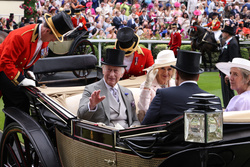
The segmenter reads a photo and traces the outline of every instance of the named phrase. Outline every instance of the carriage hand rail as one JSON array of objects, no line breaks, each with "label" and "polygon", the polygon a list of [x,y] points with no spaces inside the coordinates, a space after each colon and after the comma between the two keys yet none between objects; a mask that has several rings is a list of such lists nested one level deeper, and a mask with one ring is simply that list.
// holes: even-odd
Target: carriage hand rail
[{"label": "carriage hand rail", "polygon": [[73,33],[73,32],[79,28],[83,27],[83,24],[82,23],[78,23],[80,24],[72,30],[67,32],[63,35],[64,37],[69,35]]}]

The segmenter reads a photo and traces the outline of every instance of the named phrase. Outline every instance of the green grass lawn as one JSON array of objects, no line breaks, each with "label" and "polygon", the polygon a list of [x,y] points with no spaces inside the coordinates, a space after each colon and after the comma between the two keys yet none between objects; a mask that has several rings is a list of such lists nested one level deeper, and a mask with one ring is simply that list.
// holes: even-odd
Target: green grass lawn
[{"label": "green grass lawn", "polygon": [[[205,72],[201,74],[198,83],[199,87],[204,90],[212,94],[214,94],[220,98],[222,101],[222,96],[221,89],[219,73],[217,72]],[[2,111],[3,105],[2,98],[0,101],[0,129],[3,129],[4,123],[4,115]]]},{"label": "green grass lawn", "polygon": [[219,97],[221,100],[222,106],[223,104],[223,102],[221,88],[221,84],[219,83],[221,83],[219,75],[219,72],[205,72],[201,74],[199,79],[198,82],[199,87],[204,90]]}]

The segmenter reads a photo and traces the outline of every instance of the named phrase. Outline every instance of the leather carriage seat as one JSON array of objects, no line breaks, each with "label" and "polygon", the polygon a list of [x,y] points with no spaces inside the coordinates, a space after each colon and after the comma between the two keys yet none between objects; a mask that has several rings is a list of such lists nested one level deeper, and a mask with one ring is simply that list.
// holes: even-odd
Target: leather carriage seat
[{"label": "leather carriage seat", "polygon": [[97,59],[95,55],[89,54],[85,54],[87,55],[73,55],[63,56],[51,57],[41,58],[35,63],[33,72],[36,74],[41,74],[53,72],[58,72],[67,71],[80,70],[93,69],[95,68],[97,63]]},{"label": "leather carriage seat", "polygon": [[[63,103],[61,101],[61,104],[71,112],[76,116],[77,116],[77,111],[79,107],[79,103],[81,98],[82,98],[82,93],[78,93],[80,94],[71,95],[73,96],[66,97]],[[133,92],[136,108],[138,112],[138,108],[137,106],[139,98],[140,90],[140,88],[128,88]]]}]

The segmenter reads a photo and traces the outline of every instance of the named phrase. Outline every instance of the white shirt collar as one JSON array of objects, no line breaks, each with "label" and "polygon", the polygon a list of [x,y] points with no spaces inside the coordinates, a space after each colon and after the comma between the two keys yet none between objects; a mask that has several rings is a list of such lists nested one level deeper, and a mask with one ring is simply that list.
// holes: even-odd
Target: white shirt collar
[{"label": "white shirt collar", "polygon": [[106,83],[105,79],[103,77],[103,80],[108,90],[110,91],[110,88],[114,88],[118,90],[118,84],[117,84],[113,87],[112,87]]},{"label": "white shirt collar", "polygon": [[231,36],[225,43],[227,45],[232,38]]},{"label": "white shirt collar", "polygon": [[197,82],[196,81],[188,80],[190,81],[185,81],[180,84],[179,86],[180,86],[186,83],[192,83],[197,84]]}]

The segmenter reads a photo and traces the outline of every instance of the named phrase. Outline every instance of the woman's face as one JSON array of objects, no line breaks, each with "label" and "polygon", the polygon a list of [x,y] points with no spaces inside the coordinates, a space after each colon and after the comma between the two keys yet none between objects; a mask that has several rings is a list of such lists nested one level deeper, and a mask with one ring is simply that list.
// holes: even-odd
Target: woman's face
[{"label": "woman's face", "polygon": [[173,70],[174,72],[173,68],[169,67],[171,66],[165,66],[167,67],[162,67],[158,69],[158,72],[156,77],[159,84],[167,84],[168,82],[171,78],[173,74]]},{"label": "woman's face", "polygon": [[244,79],[242,73],[240,69],[236,67],[232,67],[230,70],[230,75],[229,80],[231,85],[231,89],[234,90],[236,90],[238,94],[240,94],[246,91],[246,88],[247,90],[249,80],[247,81]]}]

